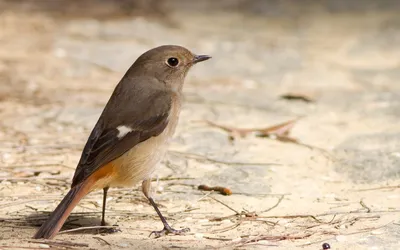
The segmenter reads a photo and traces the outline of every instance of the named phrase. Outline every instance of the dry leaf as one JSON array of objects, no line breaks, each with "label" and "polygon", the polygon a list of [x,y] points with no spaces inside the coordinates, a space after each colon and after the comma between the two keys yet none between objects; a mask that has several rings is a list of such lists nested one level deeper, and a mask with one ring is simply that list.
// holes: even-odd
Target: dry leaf
[{"label": "dry leaf", "polygon": [[259,137],[267,137],[271,139],[275,139],[284,142],[298,143],[297,139],[289,137],[290,130],[292,129],[294,125],[301,117],[282,123],[272,126],[264,128],[241,128],[233,127],[222,125],[206,120],[205,122],[209,125],[223,130],[228,132],[230,140],[234,140],[237,136],[242,138],[246,136],[251,133],[255,133]]},{"label": "dry leaf", "polygon": [[199,185],[198,188],[199,190],[208,191],[214,191],[218,192],[223,195],[232,195],[232,191],[229,189],[224,187],[218,186],[214,187],[210,187],[206,185]]}]

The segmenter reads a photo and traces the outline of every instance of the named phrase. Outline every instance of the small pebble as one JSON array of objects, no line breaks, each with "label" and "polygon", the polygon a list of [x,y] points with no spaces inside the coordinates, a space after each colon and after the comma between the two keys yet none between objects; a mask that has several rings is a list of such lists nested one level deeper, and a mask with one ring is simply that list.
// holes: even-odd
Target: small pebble
[{"label": "small pebble", "polygon": [[375,230],[376,231],[372,231],[371,234],[374,235],[380,235],[384,233],[383,231]]},{"label": "small pebble", "polygon": [[207,219],[202,219],[197,222],[199,223],[207,223],[210,221]]},{"label": "small pebble", "polygon": [[224,224],[232,223],[231,222],[231,220],[227,219],[220,221]]},{"label": "small pebble", "polygon": [[192,221],[194,219],[191,217],[186,217],[185,220],[188,221]]},{"label": "small pebble", "polygon": [[127,248],[128,246],[128,244],[126,243],[119,243],[118,246],[123,248]]},{"label": "small pebble", "polygon": [[256,242],[261,245],[268,245],[272,243],[266,240],[260,240]]},{"label": "small pebble", "polygon": [[203,239],[204,235],[200,233],[196,233],[195,236],[197,239]]},{"label": "small pebble", "polygon": [[322,245],[322,249],[325,250],[330,249],[331,248],[329,244],[327,243],[323,243]]},{"label": "small pebble", "polygon": [[46,248],[46,249],[50,248],[50,246],[46,244],[39,244],[39,248]]},{"label": "small pebble", "polygon": [[284,219],[283,219],[279,221],[278,222],[279,225],[284,225],[288,224],[288,220]]}]

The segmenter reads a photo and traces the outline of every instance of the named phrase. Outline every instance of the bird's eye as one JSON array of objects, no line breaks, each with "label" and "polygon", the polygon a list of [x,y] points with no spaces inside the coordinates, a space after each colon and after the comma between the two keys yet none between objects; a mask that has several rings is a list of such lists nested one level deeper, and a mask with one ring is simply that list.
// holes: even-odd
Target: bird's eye
[{"label": "bird's eye", "polygon": [[167,63],[169,66],[174,67],[178,65],[179,64],[179,60],[177,58],[173,57],[169,58],[168,57]]}]

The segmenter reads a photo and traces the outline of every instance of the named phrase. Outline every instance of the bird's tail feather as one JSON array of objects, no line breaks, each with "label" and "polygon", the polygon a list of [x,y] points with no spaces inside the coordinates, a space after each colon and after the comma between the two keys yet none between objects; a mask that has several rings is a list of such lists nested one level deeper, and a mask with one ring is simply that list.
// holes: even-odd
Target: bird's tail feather
[{"label": "bird's tail feather", "polygon": [[71,189],[50,216],[47,220],[40,228],[36,233],[33,238],[36,239],[44,238],[45,239],[50,239],[54,237],[59,231],[70,214],[74,208],[79,202],[89,191],[88,185],[84,182],[83,182],[71,188]]}]

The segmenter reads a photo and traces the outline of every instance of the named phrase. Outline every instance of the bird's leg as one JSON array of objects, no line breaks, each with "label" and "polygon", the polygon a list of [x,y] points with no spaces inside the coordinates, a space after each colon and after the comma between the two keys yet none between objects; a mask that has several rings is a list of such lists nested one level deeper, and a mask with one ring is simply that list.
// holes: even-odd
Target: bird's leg
[{"label": "bird's leg", "polygon": [[151,204],[156,211],[164,226],[164,227],[162,230],[158,231],[152,231],[150,235],[154,234],[156,238],[160,237],[164,235],[170,234],[180,235],[189,232],[190,230],[189,228],[185,228],[180,230],[177,230],[169,226],[164,216],[162,215],[153,199],[150,196],[148,199]]},{"label": "bird's leg", "polygon": [[164,227],[163,229],[159,231],[155,231],[151,232],[150,237],[153,233],[154,234],[156,238],[169,234],[181,235],[190,231],[190,229],[189,228],[185,228],[180,230],[177,230],[171,227],[168,223],[165,218],[161,213],[153,199],[150,195],[151,180],[150,178],[148,179],[143,181],[142,184],[142,190],[144,194],[157,213]]},{"label": "bird's leg", "polygon": [[107,194],[109,187],[105,187],[104,189],[103,187],[103,199],[102,214],[101,226],[106,226],[105,218],[106,202],[107,198]]},{"label": "bird's leg", "polygon": [[[105,217],[106,204],[107,198],[107,193],[109,189],[109,187],[105,187],[104,189],[103,187],[103,198],[102,215],[101,226],[106,226]],[[109,234],[119,232],[121,232],[121,230],[117,228],[103,228],[99,231],[101,231],[101,233],[105,233]],[[113,225],[116,226],[118,225]]]}]

